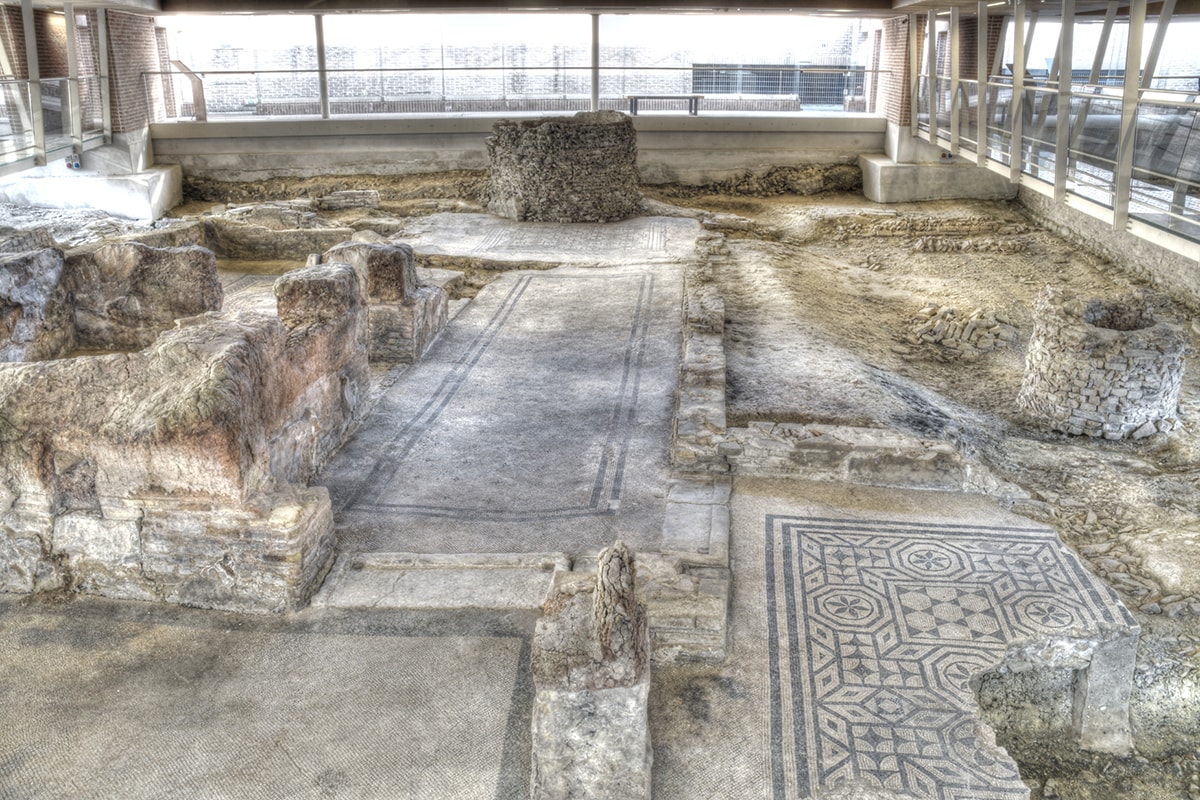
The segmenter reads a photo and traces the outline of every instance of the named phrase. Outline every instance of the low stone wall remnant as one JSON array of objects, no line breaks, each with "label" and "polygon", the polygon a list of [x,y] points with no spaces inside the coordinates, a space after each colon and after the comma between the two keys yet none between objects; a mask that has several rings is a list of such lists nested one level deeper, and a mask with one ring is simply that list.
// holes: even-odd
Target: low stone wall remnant
[{"label": "low stone wall remnant", "polygon": [[1028,349],[1024,378],[1017,400],[1018,406],[1032,417],[1060,432],[1111,439],[1140,438],[1175,429],[1179,424],[1176,417],[1188,344],[1186,336],[1178,325],[1155,318],[1144,297],[1131,297],[1121,300],[1079,299],[1048,285],[1034,303],[1036,319]]},{"label": "low stone wall remnant", "polygon": [[601,552],[596,576],[563,571],[555,573],[555,581],[535,630],[532,655],[535,694],[532,721],[532,743],[531,800],[582,800],[586,798],[650,798],[652,753],[648,719],[650,673],[649,644],[646,610],[637,598],[634,556],[622,541]]},{"label": "low stone wall remnant", "polygon": [[368,388],[365,293],[353,267],[337,263],[293,271],[276,284],[280,315],[246,312],[210,313],[182,320],[142,351],[0,365],[0,418],[14,422],[0,430],[0,592],[73,591],[237,611],[276,612],[304,605],[333,560],[334,529],[328,491],[306,485],[347,435]]},{"label": "low stone wall remnant", "polygon": [[368,345],[371,362],[385,364],[413,363],[421,357],[448,321],[449,295],[444,288],[419,282],[412,247],[403,243],[374,243],[349,241],[337,245],[319,257],[319,261],[345,263],[353,266],[366,287],[369,304],[368,321]]},{"label": "low stone wall remnant", "polygon": [[484,202],[491,213],[518,221],[573,222],[610,222],[638,215],[643,205],[638,185],[636,133],[631,118],[617,111],[580,112],[572,117],[547,117],[530,120],[497,122],[487,143],[491,172]]}]

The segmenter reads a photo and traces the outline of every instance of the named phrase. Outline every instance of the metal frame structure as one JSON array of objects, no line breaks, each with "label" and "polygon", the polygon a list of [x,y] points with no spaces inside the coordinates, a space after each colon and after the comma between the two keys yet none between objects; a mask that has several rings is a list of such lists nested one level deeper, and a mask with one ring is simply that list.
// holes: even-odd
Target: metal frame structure
[{"label": "metal frame structure", "polygon": [[[1025,0],[1008,0],[1004,26],[989,69],[987,46],[989,11],[987,0],[978,0],[974,20],[977,30],[977,142],[963,141],[959,124],[966,98],[959,54],[963,18],[957,6],[947,9],[951,26],[948,57],[938,58],[936,28],[937,9],[927,9],[927,49],[920,47],[916,14],[910,15],[909,63],[914,111],[913,135],[1002,174],[1027,189],[1036,191],[1180,254],[1200,259],[1200,169],[1193,170],[1191,162],[1200,163],[1200,128],[1200,92],[1188,94],[1153,88],[1156,68],[1177,0],[1163,0],[1154,35],[1148,46],[1145,40],[1148,0],[1108,0],[1103,26],[1087,82],[1074,83],[1071,66],[1075,54],[1076,0],[1061,0],[1061,25],[1056,49],[1045,79],[1032,76],[1026,67],[1040,11]],[[1102,86],[1104,61],[1119,13],[1128,15],[1121,86]],[[1169,156],[1177,160],[1156,168],[1154,161],[1160,154],[1139,151],[1139,138],[1182,126],[1183,146],[1175,144]],[[1012,48],[1011,80],[1003,71],[1006,41]],[[1097,130],[1116,138],[1098,151]],[[948,112],[950,132],[940,131],[939,116]],[[950,74],[937,74],[941,63]],[[941,89],[949,86],[948,99]]]}]

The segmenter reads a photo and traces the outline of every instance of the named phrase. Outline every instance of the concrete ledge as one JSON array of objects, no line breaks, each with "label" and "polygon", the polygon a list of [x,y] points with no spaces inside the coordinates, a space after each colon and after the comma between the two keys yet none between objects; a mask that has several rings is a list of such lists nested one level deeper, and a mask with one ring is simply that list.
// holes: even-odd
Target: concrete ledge
[{"label": "concrete ledge", "polygon": [[166,165],[131,174],[116,175],[82,172],[62,174],[52,167],[29,170],[0,180],[0,201],[21,205],[61,208],[94,208],[115,216],[156,221],[168,210],[182,202],[182,173],[179,165]]},{"label": "concrete ledge", "polygon": [[[556,115],[534,113],[407,118],[271,119],[206,123],[180,122],[151,125],[155,156],[162,163],[180,163],[186,175],[231,181],[324,174],[400,175],[462,169],[484,170],[488,165],[485,142],[497,120],[528,119]],[[640,116],[633,119],[638,136],[638,165],[642,182],[713,182],[767,167],[822,163],[852,163],[860,153],[883,151],[886,122],[880,117],[861,114],[702,115],[696,116]]]},{"label": "concrete ledge", "polygon": [[931,164],[895,163],[885,154],[864,154],[858,158],[863,174],[864,195],[871,201],[883,203],[898,203],[947,199],[1010,200],[1017,195],[1018,186],[995,172],[961,160],[952,160]]}]

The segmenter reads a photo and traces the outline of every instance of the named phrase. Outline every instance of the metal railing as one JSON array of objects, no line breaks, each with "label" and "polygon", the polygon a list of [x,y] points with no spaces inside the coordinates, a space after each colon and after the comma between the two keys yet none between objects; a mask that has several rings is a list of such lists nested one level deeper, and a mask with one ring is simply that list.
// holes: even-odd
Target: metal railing
[{"label": "metal railing", "polygon": [[[176,70],[145,72],[142,76],[148,109],[158,109],[160,119],[217,121],[257,117],[536,112],[575,111],[590,108],[592,67],[559,65],[543,67],[502,67],[495,66],[304,70]],[[754,113],[759,112],[840,111],[875,113],[881,72],[857,68],[795,67],[797,91],[725,91],[728,85],[697,78],[696,67],[621,66],[601,66],[598,72],[601,108],[626,109],[629,95],[703,94],[703,111]],[[678,110],[667,101],[644,100],[638,108],[646,110]],[[760,82],[738,80],[743,89],[783,88],[762,86]]]},{"label": "metal railing", "polygon": [[[1110,210],[1126,204],[1130,218],[1194,241],[1200,241],[1200,76],[1162,75],[1137,92],[1132,170],[1127,198],[1118,197],[1121,132],[1125,92],[1123,81],[1107,75],[1102,84],[1075,83],[1064,88],[1046,77],[1028,76],[1015,86],[1011,75],[990,76],[981,99],[978,81],[960,79],[953,97],[949,77],[921,75],[915,106],[917,128],[930,140],[978,160],[981,145],[984,149],[984,162],[1001,171],[1011,170],[1015,159],[1021,175],[1047,186],[1046,193],[1053,193],[1061,158],[1065,158],[1065,193]],[[985,103],[983,117],[985,129],[981,144],[979,130],[979,102]],[[1059,125],[1067,125],[1065,152],[1060,150]],[[1011,116],[1014,107],[1020,107],[1020,125]],[[1062,100],[1067,100],[1066,114],[1059,114]],[[1020,103],[1014,103],[1014,91],[1020,92]],[[936,96],[937,115],[930,114]],[[1194,85],[1196,90],[1169,88]]]},{"label": "metal railing", "polygon": [[[62,77],[43,78],[36,82],[14,78],[0,78],[0,166],[42,156],[46,153],[82,145],[104,136],[103,101],[100,76],[90,75],[73,79]],[[77,102],[72,104],[71,82],[76,84]]]}]

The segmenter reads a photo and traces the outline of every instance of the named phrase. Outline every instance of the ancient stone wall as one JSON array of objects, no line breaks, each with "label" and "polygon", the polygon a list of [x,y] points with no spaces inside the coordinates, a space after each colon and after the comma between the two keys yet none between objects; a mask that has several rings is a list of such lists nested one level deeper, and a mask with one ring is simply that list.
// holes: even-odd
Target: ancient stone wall
[{"label": "ancient stone wall", "polygon": [[369,306],[368,346],[371,361],[375,363],[413,363],[421,356],[448,321],[448,293],[440,287],[419,284],[412,247],[401,243],[387,243],[344,242],[328,250],[322,257],[322,261],[347,263],[354,267],[367,287]]},{"label": "ancient stone wall", "polygon": [[531,120],[497,122],[487,143],[491,173],[485,201],[489,212],[518,221],[579,222],[609,222],[639,214],[643,202],[638,187],[636,134],[630,117],[616,111],[581,112],[571,117],[550,117]]},{"label": "ancient stone wall", "polygon": [[0,255],[0,361],[11,362],[40,360],[59,356],[75,347],[75,331],[72,319],[69,295],[63,285],[63,252],[56,248],[50,247],[26,252]]},{"label": "ancient stone wall", "polygon": [[1139,438],[1174,429],[1188,341],[1181,328],[1169,322],[1156,319],[1143,298],[1130,297],[1124,301],[1075,298],[1048,286],[1035,301],[1036,322],[1028,348],[1024,379],[1016,403],[1032,417],[1060,432],[1113,439]]},{"label": "ancient stone wall", "polygon": [[327,491],[304,486],[346,435],[368,386],[364,294],[356,273],[349,265],[328,265],[291,272],[277,287],[281,316],[242,312],[186,318],[143,351],[0,366],[0,417],[10,422],[0,432],[0,589],[21,592],[68,590],[243,611],[278,611],[304,604],[332,558],[333,526]]},{"label": "ancient stone wall", "polygon": [[[200,247],[160,249],[129,241],[65,253],[54,246],[0,255],[0,361],[36,361],[64,356],[77,348],[105,350],[139,348],[149,345],[162,331],[171,327],[176,319],[221,308],[223,294],[217,276],[216,258],[212,252]],[[24,244],[38,244],[29,237],[22,237]]]},{"label": "ancient stone wall", "polygon": [[212,251],[202,247],[156,248],[137,242],[122,242],[72,252],[66,258],[64,284],[71,297],[78,347],[101,349],[141,348],[147,346],[178,319],[220,309],[223,301],[223,292],[217,276],[217,259]]}]

